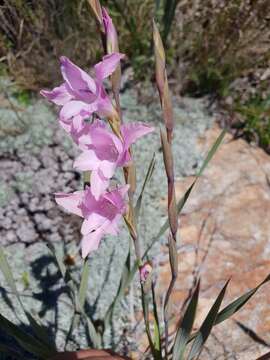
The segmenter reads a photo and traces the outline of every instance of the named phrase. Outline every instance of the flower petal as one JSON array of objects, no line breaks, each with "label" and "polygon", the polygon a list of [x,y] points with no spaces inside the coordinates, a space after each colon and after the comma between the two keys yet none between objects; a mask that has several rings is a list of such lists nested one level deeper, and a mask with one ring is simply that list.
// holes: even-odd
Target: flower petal
[{"label": "flower petal", "polygon": [[109,185],[109,179],[104,178],[100,172],[99,170],[93,170],[91,174],[91,189],[92,193],[96,200],[98,200],[103,193],[105,192]]},{"label": "flower petal", "polygon": [[95,82],[88,74],[73,63],[67,58],[67,57],[63,56],[60,59],[61,65],[61,69],[62,75],[64,79],[70,87],[73,90],[77,93],[81,94],[82,95],[88,93],[88,95],[90,95],[96,92],[96,86]]},{"label": "flower petal", "polygon": [[113,117],[117,115],[114,107],[112,104],[111,100],[107,94],[104,89],[102,89],[99,95],[97,102],[98,107],[97,112],[100,117]]},{"label": "flower petal", "polygon": [[81,115],[85,118],[89,117],[91,114],[97,110],[97,103],[87,104],[81,101],[70,101],[63,106],[60,112],[60,119],[66,122],[71,118],[77,115]]},{"label": "flower petal", "polygon": [[117,189],[118,191],[123,198],[127,193],[130,187],[130,186],[129,184],[125,184],[127,185],[119,186]]},{"label": "flower petal", "polygon": [[64,83],[58,87],[56,87],[52,90],[50,91],[46,90],[42,90],[41,89],[40,94],[45,97],[50,101],[56,104],[57,105],[63,105],[65,104],[73,98],[72,94],[69,93],[65,83]]},{"label": "flower petal", "polygon": [[100,242],[104,234],[105,228],[107,227],[101,226],[96,230],[87,234],[88,235],[83,236],[81,243],[82,251],[82,257],[85,258],[86,258],[89,253],[93,251],[98,249]]},{"label": "flower petal", "polygon": [[100,161],[96,156],[95,152],[92,150],[85,150],[76,158],[74,162],[73,167],[78,169],[82,171],[97,170],[100,162]]},{"label": "flower petal", "polygon": [[105,193],[103,197],[113,204],[116,209],[117,209],[118,213],[122,214],[124,213],[126,209],[126,205],[125,196],[129,188],[129,185],[123,185],[109,192]]},{"label": "flower petal", "polygon": [[81,229],[81,233],[84,235],[88,234],[88,233],[98,229],[106,220],[106,218],[98,214],[94,213],[93,213],[87,218],[89,219],[85,219],[82,225]]},{"label": "flower petal", "polygon": [[112,74],[115,70],[119,64],[121,59],[122,59],[126,56],[125,55],[120,53],[113,53],[103,57],[103,60],[95,65],[94,67],[96,75],[96,80],[100,81],[106,78]]},{"label": "flower petal", "polygon": [[112,162],[116,162],[119,156],[119,154],[117,148],[116,148],[114,139],[115,135],[110,131],[106,128],[97,127],[92,129],[90,135],[92,139],[92,148],[95,152],[97,156],[100,160],[106,160]]},{"label": "flower petal", "polygon": [[106,160],[104,160],[100,162],[99,167],[100,171],[101,171],[105,178],[110,179],[114,175],[116,167],[116,163],[115,162],[111,162]]},{"label": "flower petal", "polygon": [[123,124],[121,127],[121,133],[122,133],[125,146],[125,149],[128,149],[132,143],[133,144],[138,139],[143,136],[154,131],[154,127],[144,124],[145,123],[135,122],[137,123]]},{"label": "flower petal", "polygon": [[84,191],[78,191],[70,194],[62,193],[55,193],[55,199],[58,205],[62,206],[65,209],[70,212],[82,217],[82,212],[80,208],[78,207],[79,205],[82,201],[84,195]]}]

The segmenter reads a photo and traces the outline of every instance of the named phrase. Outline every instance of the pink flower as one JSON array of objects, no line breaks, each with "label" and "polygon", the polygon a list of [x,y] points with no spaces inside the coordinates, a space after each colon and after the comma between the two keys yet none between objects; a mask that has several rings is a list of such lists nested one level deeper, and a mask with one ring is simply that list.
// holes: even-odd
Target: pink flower
[{"label": "pink flower", "polygon": [[141,266],[139,270],[140,276],[140,281],[143,283],[147,280],[149,275],[152,271],[152,264],[151,266],[150,262],[146,262],[145,264]]},{"label": "pink flower", "polygon": [[90,186],[83,191],[78,191],[70,194],[60,193],[55,194],[56,202],[70,212],[80,216],[84,219],[81,229],[82,237],[81,245],[82,249],[82,257],[85,258],[91,252],[97,249],[103,236],[107,234],[117,235],[119,230],[119,223],[123,214],[126,212],[126,206],[125,196],[129,187],[127,184],[110,191],[108,191],[101,196],[98,201],[93,197]]},{"label": "pink flower", "polygon": [[107,8],[102,7],[103,23],[105,28],[106,38],[107,52],[109,53],[118,52],[119,50],[118,43],[118,39],[116,30],[111,18],[108,13],[106,9]]},{"label": "pink flower", "polygon": [[42,95],[57,105],[62,106],[60,113],[60,122],[64,129],[73,135],[82,130],[85,125],[85,119],[95,112],[101,116],[107,117],[114,113],[114,108],[103,86],[103,80],[112,74],[119,64],[124,55],[119,53],[112,53],[112,54],[104,56],[102,61],[98,63],[94,66],[95,78],[93,78],[74,64],[66,57],[63,56],[60,58],[62,75],[64,79],[64,83],[50,91],[46,90],[41,90],[41,95]]},{"label": "pink flower", "polygon": [[111,179],[117,167],[126,166],[131,159],[129,151],[129,147],[139,138],[153,131],[155,128],[142,123],[133,123],[121,125],[120,131],[121,129],[122,141],[111,131],[107,127],[102,121],[96,120],[90,127],[88,132],[85,136],[81,136],[79,140],[79,145],[83,150],[83,151],[74,162],[74,167],[82,171],[91,171],[91,184],[92,192],[95,198],[98,199],[108,186]]}]

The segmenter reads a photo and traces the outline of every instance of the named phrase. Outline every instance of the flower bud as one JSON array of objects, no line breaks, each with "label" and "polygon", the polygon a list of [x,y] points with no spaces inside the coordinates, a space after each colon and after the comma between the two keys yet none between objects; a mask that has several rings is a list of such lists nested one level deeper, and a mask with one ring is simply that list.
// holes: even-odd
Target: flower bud
[{"label": "flower bud", "polygon": [[143,283],[145,283],[149,276],[149,275],[152,271],[152,264],[151,266],[150,262],[146,262],[145,264],[141,266],[139,270],[140,274],[140,281]]},{"label": "flower bud", "polygon": [[106,9],[103,6],[102,11],[102,15],[104,27],[105,28],[106,40],[107,53],[109,54],[115,52],[119,52],[118,39],[116,30],[111,18],[108,13]]}]

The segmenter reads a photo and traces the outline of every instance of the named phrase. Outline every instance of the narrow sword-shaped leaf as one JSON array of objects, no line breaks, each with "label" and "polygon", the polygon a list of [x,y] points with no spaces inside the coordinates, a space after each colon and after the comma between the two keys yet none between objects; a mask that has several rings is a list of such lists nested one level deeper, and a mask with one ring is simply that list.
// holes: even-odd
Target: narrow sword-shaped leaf
[{"label": "narrow sword-shaped leaf", "polygon": [[[218,313],[216,320],[214,325],[217,325],[222,322],[226,320],[242,308],[253,295],[258,291],[260,287],[270,280],[270,273],[258,286],[250,290],[246,293],[241,296],[228,305],[222,310]],[[193,340],[197,335],[197,331],[196,333],[192,334],[189,339],[189,342]]]},{"label": "narrow sword-shaped leaf", "polygon": [[4,344],[0,344],[0,354],[4,354],[9,356],[13,358],[11,359],[24,360],[30,360],[25,358],[27,357],[22,356],[22,354],[9,347]]},{"label": "narrow sword-shaped leaf", "polygon": [[164,26],[163,35],[163,39],[164,43],[166,43],[168,36],[170,32],[171,27],[174,19],[176,7],[179,0],[166,0],[165,4],[164,5],[163,24]]},{"label": "narrow sword-shaped leaf", "polygon": [[135,215],[138,221],[141,206],[144,193],[147,183],[149,182],[152,176],[155,166],[155,161],[156,163],[155,157],[155,153],[154,153],[150,162],[144,181],[142,188],[137,200],[135,207]]},{"label": "narrow sword-shaped leaf", "polygon": [[105,328],[111,323],[114,312],[114,310],[117,304],[121,301],[125,294],[126,289],[130,286],[132,279],[133,279],[138,268],[138,264],[137,261],[131,270],[130,267],[130,252],[129,250],[123,270],[120,283],[119,285],[117,294],[113,302],[107,311],[107,312],[104,319],[105,327]]},{"label": "narrow sword-shaped leaf", "polygon": [[47,348],[47,346],[36,339],[32,336],[23,331],[20,327],[14,324],[7,319],[2,315],[0,313],[0,329],[10,336],[14,338],[19,344],[22,348],[31,353],[35,355],[40,357],[42,359],[46,359],[55,354],[55,352],[53,352]]},{"label": "narrow sword-shaped leaf", "polygon": [[161,337],[159,321],[157,305],[156,301],[155,290],[153,280],[151,284],[152,296],[153,305],[154,323],[154,335],[153,342],[156,354],[156,358],[158,359],[162,359],[161,344]]},{"label": "narrow sword-shaped leaf", "polygon": [[[218,149],[226,133],[225,128],[220,134],[211,148],[206,157],[194,181],[179,201],[177,207],[178,214],[180,213],[189,197],[191,192],[199,177],[200,177]],[[128,273],[127,278],[128,279],[125,283],[121,283],[121,291],[119,291],[116,302],[117,304],[123,298],[125,291],[128,287],[132,281],[140,265],[136,262]],[[142,256],[142,259],[146,259],[147,255],[155,243],[156,243],[169,227],[169,221],[167,220],[163,225],[156,236],[154,237]]]},{"label": "narrow sword-shaped leaf", "polygon": [[[220,134],[211,148],[206,157],[200,169],[197,174],[195,179],[183,196],[179,201],[177,204],[177,208],[178,214],[181,213],[182,210],[191,193],[191,192],[197,181],[202,174],[209,163],[218,149],[226,133],[226,132],[225,128]],[[147,255],[149,251],[155,243],[165,232],[168,228],[169,227],[169,223],[168,218],[161,228],[156,236],[155,236],[143,255],[144,259]]]},{"label": "narrow sword-shaped leaf", "polygon": [[182,320],[177,331],[177,332],[173,348],[173,360],[180,360],[184,359],[184,355],[189,338],[193,325],[195,318],[198,301],[200,286],[200,281],[198,281],[198,283],[187,307]]},{"label": "narrow sword-shaped leaf", "polygon": [[64,263],[60,257],[58,252],[56,251],[54,247],[51,243],[48,243],[46,244],[49,249],[53,255],[54,259],[55,258],[57,265],[64,280],[66,282],[65,278],[66,276],[66,268]]},{"label": "narrow sword-shaped leaf", "polygon": [[156,351],[155,346],[153,341],[150,327],[149,316],[149,300],[148,296],[145,292],[143,286],[143,284],[141,284],[141,296],[143,312],[145,325],[146,332],[153,357],[155,359],[157,358],[155,357]]},{"label": "narrow sword-shaped leaf", "polygon": [[80,304],[81,309],[84,309],[85,302],[86,298],[88,285],[88,281],[89,277],[90,269],[88,262],[88,258],[86,258],[84,262],[82,274],[80,283],[78,299]]},{"label": "narrow sword-shaped leaf", "polygon": [[256,293],[259,288],[267,282],[270,281],[270,273],[258,286],[252,289],[234,301],[228,305],[218,313],[218,315],[215,321],[215,325],[216,325],[224,321],[230,317],[244,306],[249,299]]},{"label": "narrow sword-shaped leaf", "polygon": [[7,260],[6,256],[2,247],[0,245],[0,268],[2,272],[7,283],[16,297],[21,307],[31,326],[36,337],[46,344],[51,351],[55,351],[56,347],[54,343],[50,340],[46,330],[45,330],[43,326],[38,323],[30,313],[26,310],[24,305],[17,290],[17,289],[14,278],[13,279],[12,271]]},{"label": "narrow sword-shaped leaf", "polygon": [[206,317],[197,334],[193,342],[188,358],[188,360],[191,360],[197,357],[200,353],[201,352],[204,345],[209,336],[214,325],[217,317],[218,312],[225,294],[227,286],[228,286],[229,280],[228,280],[221,291],[218,296]]},{"label": "narrow sword-shaped leaf", "polygon": [[[89,331],[89,334],[94,346],[98,348],[100,344],[100,339],[96,331],[92,321],[88,315],[83,311],[85,310],[81,308],[78,296],[77,295],[77,290],[73,280],[68,270],[59,255],[51,244],[47,244],[52,253],[55,259],[61,274],[65,283],[70,291],[71,298],[73,302],[74,306],[74,313],[69,330],[67,336],[66,341],[66,345],[71,334],[74,328],[77,324],[81,313],[86,320]],[[83,292],[85,291],[84,284],[82,289],[81,287],[81,297],[83,300]],[[85,270],[85,274],[87,275],[87,270]]]}]

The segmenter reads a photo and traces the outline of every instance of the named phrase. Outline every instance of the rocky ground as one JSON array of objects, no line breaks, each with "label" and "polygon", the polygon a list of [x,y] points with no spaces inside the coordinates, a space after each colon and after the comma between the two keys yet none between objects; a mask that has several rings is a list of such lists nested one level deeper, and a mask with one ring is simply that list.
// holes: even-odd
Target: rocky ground
[{"label": "rocky ground", "polygon": [[[231,279],[224,302],[224,306],[260,283],[269,273],[270,266],[269,253],[269,240],[270,226],[268,216],[270,209],[270,189],[269,185],[270,173],[269,155],[260,149],[251,146],[241,139],[234,141],[231,135],[227,135],[217,154],[196,187],[183,212],[181,218],[179,233],[180,242],[179,251],[180,272],[173,298],[173,307],[175,315],[187,295],[187,291],[196,278],[201,278],[201,297],[199,303],[198,316],[195,327],[200,325],[226,280]],[[201,355],[201,359],[231,359],[252,360],[269,351],[270,343],[270,324],[269,301],[270,287],[267,283],[236,316],[215,328],[209,339],[205,350]],[[165,258],[159,272],[159,293],[163,295],[169,280],[169,265]],[[209,147],[217,137],[220,131],[219,127],[215,126],[206,132],[200,145]],[[177,193],[179,198],[192,182],[193,177],[187,177],[178,181],[176,185]]]},{"label": "rocky ground", "polygon": [[[41,100],[34,100],[27,107],[20,104],[13,95],[13,84],[3,79],[1,85],[5,89],[0,108],[0,235],[20,291],[27,306],[38,314],[56,336],[57,345],[62,349],[71,318],[71,304],[46,243],[51,242],[62,255],[76,254],[80,236],[80,219],[64,212],[55,205],[52,193],[60,191],[74,191],[82,186],[81,175],[72,169],[72,162],[78,152],[62,129],[58,128],[55,112]],[[177,310],[192,280],[192,272],[199,263],[203,286],[200,316],[205,312],[225,279],[233,276],[227,300],[255,285],[269,272],[269,226],[267,216],[269,209],[269,184],[270,168],[268,156],[259,149],[253,149],[241,140],[234,141],[228,137],[206,174],[201,180],[186,208],[181,220],[180,275],[174,297]],[[158,101],[153,102],[152,89],[148,91],[149,103],[142,106],[136,92],[128,89],[121,95],[125,120],[152,122],[158,130],[142,140],[133,150],[137,167],[138,189],[140,189],[150,161],[155,151],[157,162],[154,174],[146,192],[139,228],[141,243],[144,248],[158,231],[165,218],[166,184],[158,133],[160,114]],[[215,125],[215,118],[207,113],[205,101],[190,99],[174,99],[176,123],[174,149],[178,196],[182,193],[194,175],[204,156],[219,131]],[[209,341],[208,349],[201,359],[255,359],[257,355],[267,349],[269,338],[269,290],[267,284],[236,320],[249,329],[250,333],[233,320],[227,323],[228,327],[219,326]],[[129,246],[128,236],[124,227],[118,239],[108,237],[89,261],[90,273],[88,296],[89,310],[97,320],[102,317],[116,293]],[[128,316],[117,316],[113,328],[117,342],[125,324],[134,322],[134,314],[139,309],[135,285],[121,309]],[[160,275],[160,294],[164,293],[169,274],[167,257],[166,240],[164,236],[151,252]],[[0,311],[10,319],[18,322],[12,307],[14,301],[0,274]],[[84,328],[80,328],[72,346],[85,346],[87,341],[84,335]],[[81,265],[80,256],[76,255],[72,271],[77,275]],[[109,345],[109,333],[104,343]],[[258,345],[258,338],[265,343]]]}]

